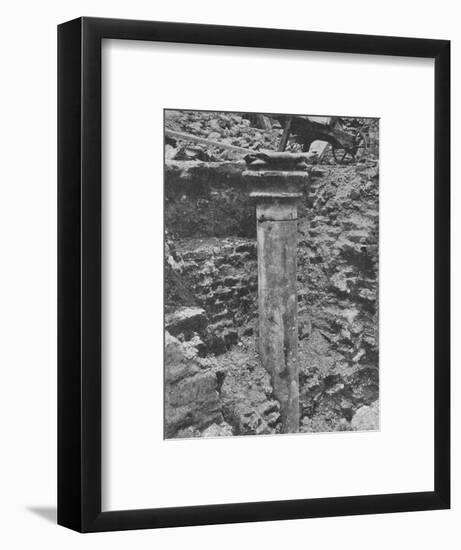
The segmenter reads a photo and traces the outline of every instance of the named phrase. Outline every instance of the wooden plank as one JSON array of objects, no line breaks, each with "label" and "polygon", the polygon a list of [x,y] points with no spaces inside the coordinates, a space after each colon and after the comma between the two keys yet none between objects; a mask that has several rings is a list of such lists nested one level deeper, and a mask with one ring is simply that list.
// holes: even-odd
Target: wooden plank
[{"label": "wooden plank", "polygon": [[191,141],[204,144],[215,147],[229,150],[239,152],[246,155],[246,154],[255,153],[255,150],[248,149],[237,146],[208,139],[181,132],[165,129],[165,135],[181,140],[186,141]]},{"label": "wooden plank", "polygon": [[293,118],[290,114],[287,119],[281,139],[279,144],[278,151],[280,152],[284,152],[286,147],[289,136],[292,120]]}]

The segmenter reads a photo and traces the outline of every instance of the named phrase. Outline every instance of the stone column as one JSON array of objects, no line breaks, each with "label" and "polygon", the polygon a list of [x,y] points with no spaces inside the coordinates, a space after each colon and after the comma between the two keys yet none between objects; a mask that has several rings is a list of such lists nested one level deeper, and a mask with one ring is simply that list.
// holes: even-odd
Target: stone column
[{"label": "stone column", "polygon": [[258,280],[259,332],[259,351],[262,364],[270,375],[274,392],[274,397],[280,402],[283,433],[299,432],[298,330],[297,323],[297,199],[302,196],[302,186],[307,184],[306,156],[287,153],[257,153],[246,157],[247,169],[242,175],[250,187],[250,195],[256,202],[257,231]]}]

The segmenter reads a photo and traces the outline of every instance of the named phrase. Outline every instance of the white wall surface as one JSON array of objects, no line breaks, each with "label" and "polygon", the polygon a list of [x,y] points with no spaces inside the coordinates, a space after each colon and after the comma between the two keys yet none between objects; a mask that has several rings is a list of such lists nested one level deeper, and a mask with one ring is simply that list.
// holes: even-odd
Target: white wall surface
[{"label": "white wall surface", "polygon": [[[235,0],[227,3],[203,0],[156,3],[142,0],[69,0],[65,2],[45,1],[6,3],[2,11],[1,48],[1,84],[0,241],[2,261],[0,271],[0,362],[2,377],[0,388],[1,447],[0,458],[0,545],[7,549],[38,547],[50,549],[99,548],[192,548],[209,549],[254,548],[274,549],[290,545],[300,548],[344,549],[433,548],[454,549],[460,547],[461,483],[457,467],[459,460],[460,377],[456,371],[461,349],[455,338],[460,328],[459,311],[461,300],[460,290],[453,285],[453,510],[447,511],[186,528],[136,532],[79,535],[54,524],[56,483],[56,112],[56,24],[82,15],[93,16],[303,29],[311,30],[452,39],[452,66],[453,128],[461,126],[459,103],[461,70],[460,16],[456,2],[446,0],[410,2],[390,0],[384,2],[327,0],[322,3],[269,0],[251,4],[246,0]],[[461,146],[459,135],[453,131],[453,238],[461,232],[461,220],[456,214],[461,205],[458,181],[461,172],[455,154]],[[453,281],[459,278],[459,241],[453,247]]]}]

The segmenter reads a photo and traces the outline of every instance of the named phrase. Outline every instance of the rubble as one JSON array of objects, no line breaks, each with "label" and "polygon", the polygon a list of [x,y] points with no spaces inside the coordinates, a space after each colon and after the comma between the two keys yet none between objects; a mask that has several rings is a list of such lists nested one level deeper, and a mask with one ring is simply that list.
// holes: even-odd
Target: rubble
[{"label": "rubble", "polygon": [[215,372],[209,368],[202,368],[206,365],[200,363],[199,358],[195,357],[191,348],[181,342],[166,331],[165,340],[165,438],[172,437],[186,429],[192,434],[195,430],[203,429],[214,423],[220,424],[223,420],[222,411],[222,406],[217,389],[218,381]]},{"label": "rubble", "polygon": [[363,431],[370,431],[379,429],[379,402],[377,399],[372,405],[368,406],[363,406],[357,410],[352,419],[351,425],[354,430]]},{"label": "rubble", "polygon": [[[227,144],[255,150],[267,149],[276,150],[282,133],[280,123],[262,130],[251,125],[250,121],[241,114],[235,113],[188,111],[182,111],[167,110],[165,114],[165,127],[171,130],[188,133]],[[201,144],[178,140],[175,144],[175,154],[169,153],[169,158],[176,160],[200,160],[208,162],[237,160],[242,158],[242,153]]]},{"label": "rubble", "polygon": [[174,336],[183,335],[183,339],[190,340],[195,334],[204,332],[207,325],[207,317],[204,309],[197,307],[181,307],[165,314],[165,329]]}]

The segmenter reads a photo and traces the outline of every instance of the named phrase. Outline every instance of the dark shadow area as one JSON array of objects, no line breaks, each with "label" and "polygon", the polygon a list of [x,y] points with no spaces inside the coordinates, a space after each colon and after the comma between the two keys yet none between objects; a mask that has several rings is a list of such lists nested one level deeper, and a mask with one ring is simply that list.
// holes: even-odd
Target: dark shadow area
[{"label": "dark shadow area", "polygon": [[54,506],[27,506],[26,509],[36,515],[39,516],[48,521],[57,524],[57,508]]}]

